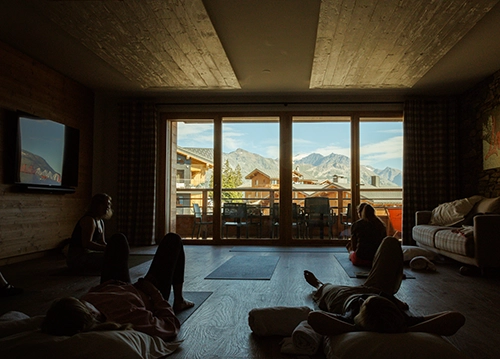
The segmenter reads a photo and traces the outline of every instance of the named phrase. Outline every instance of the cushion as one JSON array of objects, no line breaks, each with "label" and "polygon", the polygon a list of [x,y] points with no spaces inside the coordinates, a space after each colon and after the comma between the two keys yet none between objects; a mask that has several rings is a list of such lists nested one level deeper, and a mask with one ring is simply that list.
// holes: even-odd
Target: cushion
[{"label": "cushion", "polygon": [[411,260],[409,264],[411,269],[414,270],[429,271],[433,272],[437,271],[437,269],[435,265],[427,258],[423,256],[416,256]]},{"label": "cushion", "polygon": [[388,334],[369,332],[353,332],[324,338],[324,351],[327,359],[350,359],[354,358],[387,359],[442,359],[446,358],[463,359],[467,357],[463,354],[445,339],[439,336],[422,332],[394,334]]},{"label": "cushion", "polygon": [[5,314],[0,317],[0,338],[6,337],[12,335],[22,332],[27,331],[34,330],[39,328],[43,320],[44,316],[37,316],[31,318],[25,314],[20,312],[11,311]]},{"label": "cushion", "polygon": [[463,220],[467,214],[471,211],[475,204],[480,201],[482,197],[478,196],[471,196],[473,197],[461,199],[441,204],[432,211],[430,225],[447,226],[451,226]]},{"label": "cushion", "polygon": [[82,333],[70,337],[64,336],[53,336],[42,332],[38,329],[32,329],[36,322],[36,328],[44,317],[36,317],[10,321],[6,321],[3,315],[0,324],[4,334],[14,333],[0,339],[0,358],[36,358],[59,359],[76,358],[109,359],[112,352],[112,357],[136,359],[148,358],[152,359],[161,358],[174,352],[181,342],[165,342],[161,339],[134,330],[90,332]]},{"label": "cushion", "polygon": [[497,198],[484,198],[480,201],[477,204],[474,209],[476,213],[500,213],[500,197],[495,197]]},{"label": "cushion", "polygon": [[404,259],[405,262],[410,261],[415,257],[419,256],[423,256],[430,260],[434,260],[438,257],[437,253],[421,247],[404,245],[402,247]]}]

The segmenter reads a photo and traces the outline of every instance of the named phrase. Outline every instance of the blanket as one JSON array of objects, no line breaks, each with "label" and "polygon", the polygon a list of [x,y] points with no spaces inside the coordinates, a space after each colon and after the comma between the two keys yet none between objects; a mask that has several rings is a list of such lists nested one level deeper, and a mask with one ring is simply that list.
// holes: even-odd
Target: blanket
[{"label": "blanket", "polygon": [[289,307],[277,306],[279,307],[258,308],[252,309],[249,313],[248,319],[249,325],[253,333],[259,336],[270,336],[274,335],[285,336],[291,336],[296,327],[303,321],[307,319],[309,313],[312,309],[306,306],[300,307]]},{"label": "blanket", "polygon": [[285,338],[281,343],[281,353],[285,354],[300,355],[312,355],[316,354],[320,347],[323,339],[322,335],[315,332],[311,326],[306,322],[308,321],[303,321],[296,327],[292,334],[291,338]]}]

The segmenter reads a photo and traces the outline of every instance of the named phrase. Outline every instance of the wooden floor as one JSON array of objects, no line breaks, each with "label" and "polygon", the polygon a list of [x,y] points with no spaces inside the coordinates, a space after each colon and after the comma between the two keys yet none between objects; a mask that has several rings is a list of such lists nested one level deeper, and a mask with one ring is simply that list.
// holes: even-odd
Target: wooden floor
[{"label": "wooden floor", "polygon": [[[187,259],[185,291],[212,291],[213,293],[201,307],[183,324],[179,338],[184,340],[179,351],[169,358],[287,358],[280,355],[277,338],[262,339],[252,336],[247,321],[249,310],[256,307],[313,305],[310,296],[311,288],[303,278],[303,269],[310,269],[323,281],[349,285],[359,285],[364,280],[349,278],[334,257],[334,253],[270,252],[255,252],[251,253],[231,252],[229,246],[221,247],[185,245]],[[438,264],[438,273],[428,273],[412,272],[416,278],[403,281],[398,297],[409,304],[415,315],[448,310],[457,310],[463,313],[467,319],[465,326],[449,340],[470,358],[500,358],[500,347],[497,342],[500,329],[500,278],[496,275],[481,277],[463,277],[458,272],[459,265],[453,262],[445,264]],[[61,254],[5,266],[0,270],[11,283],[25,289],[25,293],[17,297],[0,298],[0,314],[10,310],[18,310],[30,315],[44,314],[54,298],[67,295],[78,296],[83,294],[89,287],[98,283],[99,277],[84,277],[66,276],[60,274],[65,264]],[[204,280],[206,276],[232,256],[243,255],[279,255],[280,259],[271,280]],[[133,280],[139,277],[149,268],[149,262],[133,267],[131,273]],[[137,252],[154,252],[154,247],[133,249]]]}]

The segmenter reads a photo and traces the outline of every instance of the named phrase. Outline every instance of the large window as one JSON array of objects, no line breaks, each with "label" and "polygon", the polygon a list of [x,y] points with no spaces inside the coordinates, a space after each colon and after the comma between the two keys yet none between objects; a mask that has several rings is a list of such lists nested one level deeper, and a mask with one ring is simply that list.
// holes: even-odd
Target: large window
[{"label": "large window", "polygon": [[239,115],[205,114],[197,117],[186,115],[167,119],[165,202],[166,230],[176,231],[187,239],[217,243],[244,242],[248,244],[270,241],[285,245],[304,243],[315,244],[347,239],[350,235],[350,227],[357,218],[355,207],[361,202],[371,203],[377,210],[377,214],[388,224],[388,235],[400,230],[402,203],[402,113],[397,111],[362,115],[343,111],[340,115],[273,113],[254,115]]}]

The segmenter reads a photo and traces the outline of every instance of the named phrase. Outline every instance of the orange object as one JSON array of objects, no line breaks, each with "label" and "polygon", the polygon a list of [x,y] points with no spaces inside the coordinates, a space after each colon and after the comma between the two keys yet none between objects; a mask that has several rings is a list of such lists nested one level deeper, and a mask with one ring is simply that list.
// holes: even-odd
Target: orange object
[{"label": "orange object", "polygon": [[390,222],[395,231],[402,232],[402,208],[398,207],[394,207],[392,208],[386,208],[386,210],[388,214]]}]

